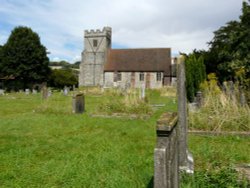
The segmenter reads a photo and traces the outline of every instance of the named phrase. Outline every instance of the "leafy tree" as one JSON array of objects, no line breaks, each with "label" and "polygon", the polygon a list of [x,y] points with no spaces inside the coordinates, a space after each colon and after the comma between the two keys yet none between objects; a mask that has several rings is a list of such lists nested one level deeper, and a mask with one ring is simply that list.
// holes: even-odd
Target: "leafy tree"
[{"label": "leafy tree", "polygon": [[185,63],[186,73],[186,85],[187,97],[190,102],[192,102],[194,99],[195,94],[196,94],[200,87],[200,85],[206,78],[206,74],[205,69],[204,60],[202,56],[197,56],[196,52],[195,50],[192,54],[186,55]]},{"label": "leafy tree", "polygon": [[242,14],[240,17],[239,21],[232,21],[228,22],[225,26],[223,26],[218,30],[214,32],[214,37],[210,43],[210,48],[208,52],[203,54],[204,56],[207,68],[211,72],[216,72],[221,82],[225,80],[233,80],[238,81],[246,88],[250,88],[250,53],[249,55],[250,47],[250,7],[249,2],[243,2],[242,9]]},{"label": "leafy tree", "polygon": [[70,69],[54,69],[56,70],[52,70],[52,73],[50,79],[50,83],[49,81],[50,86],[58,88],[64,88],[62,87],[67,86],[78,85],[78,79],[74,71]]},{"label": "leafy tree", "polygon": [[3,47],[3,60],[1,64],[2,68],[2,74],[9,76],[14,76],[17,83],[21,84],[17,87],[31,87],[35,83],[40,83],[44,81],[47,81],[50,70],[48,66],[49,60],[47,56],[46,48],[41,44],[40,39],[37,33],[33,32],[30,28],[26,27],[19,26],[19,27],[14,28],[6,43]]},{"label": "leafy tree", "polygon": [[0,79],[3,75],[2,72],[3,68],[3,64],[2,60],[3,58],[2,51],[2,47],[0,44]]}]

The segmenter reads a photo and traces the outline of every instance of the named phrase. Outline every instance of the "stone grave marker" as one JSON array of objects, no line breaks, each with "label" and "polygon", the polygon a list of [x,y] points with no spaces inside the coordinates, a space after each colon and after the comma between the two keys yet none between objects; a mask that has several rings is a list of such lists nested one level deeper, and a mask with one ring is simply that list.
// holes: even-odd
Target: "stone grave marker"
[{"label": "stone grave marker", "polygon": [[72,101],[72,103],[73,113],[82,114],[85,110],[85,99],[84,94],[80,93],[75,95],[74,94]]},{"label": "stone grave marker", "polygon": [[25,89],[25,94],[28,95],[30,94],[30,89]]},{"label": "stone grave marker", "polygon": [[178,59],[177,70],[177,86],[178,106],[178,138],[179,156],[179,160],[180,170],[182,170],[188,173],[193,173],[194,166],[193,162],[193,158],[191,154],[188,150],[187,143],[187,130],[188,122],[187,115],[188,117],[187,110],[187,103],[186,92],[185,81],[186,83],[185,69],[184,56],[180,56]]},{"label": "stone grave marker", "polygon": [[32,93],[35,94],[37,94],[37,90],[36,89],[32,89]]},{"label": "stone grave marker", "polygon": [[145,97],[145,84],[142,84],[141,91],[141,99],[144,99]]},{"label": "stone grave marker", "polygon": [[2,89],[0,89],[0,95],[4,95],[4,90]]},{"label": "stone grave marker", "polygon": [[42,99],[47,99],[48,97],[48,89],[46,85],[47,84],[43,84],[41,89],[42,93]]},{"label": "stone grave marker", "polygon": [[68,87],[64,87],[63,93],[66,97],[68,94]]}]

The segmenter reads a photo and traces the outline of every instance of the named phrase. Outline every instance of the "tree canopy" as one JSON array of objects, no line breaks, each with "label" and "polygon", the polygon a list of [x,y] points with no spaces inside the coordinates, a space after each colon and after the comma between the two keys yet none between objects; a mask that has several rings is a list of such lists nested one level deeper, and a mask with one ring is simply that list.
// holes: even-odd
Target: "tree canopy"
[{"label": "tree canopy", "polygon": [[47,81],[50,70],[48,66],[49,62],[47,55],[46,48],[41,44],[40,39],[37,33],[33,32],[30,28],[21,26],[20,26],[13,29],[5,45],[3,46],[2,51],[1,71],[2,75],[7,76],[13,76],[17,82],[21,83],[22,87],[28,87],[35,83],[39,83],[45,81]]},{"label": "tree canopy", "polygon": [[213,40],[209,42],[210,48],[208,51],[203,53],[208,72],[215,72],[219,77],[220,81],[228,80],[232,80],[237,81],[242,85],[249,88],[250,86],[250,24],[250,7],[249,3],[250,1],[246,2],[244,0],[242,7],[242,14],[239,18],[239,21],[231,21],[214,32]]}]

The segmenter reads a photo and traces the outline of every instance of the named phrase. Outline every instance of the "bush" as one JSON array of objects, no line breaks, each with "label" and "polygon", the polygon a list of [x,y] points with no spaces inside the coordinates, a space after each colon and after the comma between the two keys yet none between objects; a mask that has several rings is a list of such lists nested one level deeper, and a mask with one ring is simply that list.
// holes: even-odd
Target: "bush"
[{"label": "bush", "polygon": [[78,84],[78,79],[76,75],[73,70],[69,69],[55,69],[57,70],[53,70],[50,79],[49,84],[51,87],[62,88],[65,86],[79,85]]}]

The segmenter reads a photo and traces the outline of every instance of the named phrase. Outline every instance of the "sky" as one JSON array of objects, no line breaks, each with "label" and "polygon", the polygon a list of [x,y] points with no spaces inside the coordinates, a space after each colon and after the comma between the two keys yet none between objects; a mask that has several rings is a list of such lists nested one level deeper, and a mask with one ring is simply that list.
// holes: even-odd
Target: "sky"
[{"label": "sky", "polygon": [[174,56],[180,52],[185,53],[190,53],[195,49],[200,50],[209,48],[207,42],[211,41],[213,37],[213,32],[217,30],[231,20],[238,20],[241,13],[242,0],[191,0],[187,1],[183,0],[0,0],[0,45],[4,45],[13,29],[18,26],[25,26],[29,27],[40,36],[41,43],[48,49],[50,61],[58,61],[65,60],[73,63],[81,59],[81,53],[84,48],[83,44],[84,30],[97,29],[101,29],[106,26],[112,27],[112,48],[145,48],[170,47]]}]

